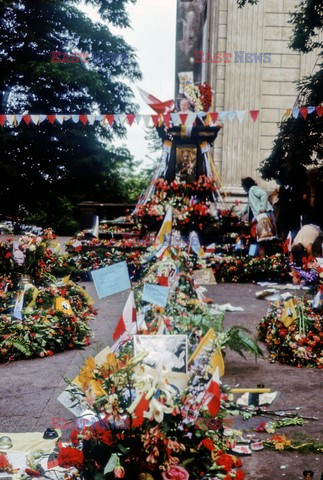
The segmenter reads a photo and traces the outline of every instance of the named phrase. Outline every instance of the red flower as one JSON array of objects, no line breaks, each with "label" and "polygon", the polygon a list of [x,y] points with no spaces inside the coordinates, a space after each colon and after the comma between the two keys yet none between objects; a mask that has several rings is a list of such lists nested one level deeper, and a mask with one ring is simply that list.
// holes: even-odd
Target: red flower
[{"label": "red flower", "polygon": [[114,469],[114,474],[115,478],[123,478],[125,475],[125,471],[123,467],[121,466],[119,466]]},{"label": "red flower", "polygon": [[78,432],[79,431],[75,430],[71,433],[70,437],[71,443],[75,446],[77,446],[79,442],[78,437]]},{"label": "red flower", "polygon": [[234,465],[237,469],[238,468],[242,466],[242,462],[240,458],[237,458],[234,463]]},{"label": "red flower", "polygon": [[8,258],[6,259],[11,258],[11,256],[12,256],[10,252],[7,252],[5,256],[5,258]]},{"label": "red flower", "polygon": [[12,469],[12,465],[9,462],[5,453],[0,453],[0,472],[3,471],[10,471]]},{"label": "red flower", "polygon": [[70,447],[66,447],[60,449],[57,460],[58,460],[59,465],[64,468],[68,468],[74,466],[78,468],[83,465],[84,461],[84,457],[83,452],[75,448]]},{"label": "red flower", "polygon": [[41,473],[37,470],[35,470],[27,468],[26,467],[25,472],[28,476],[39,477],[41,476]]},{"label": "red flower", "polygon": [[213,442],[210,438],[207,438],[203,439],[201,443],[202,443],[204,447],[208,449],[210,451],[214,451],[215,449],[215,447]]},{"label": "red flower", "polygon": [[216,462],[218,466],[222,466],[226,473],[230,472],[231,468],[232,470],[233,463],[233,459],[231,455],[227,454],[222,454],[216,461]]},{"label": "red flower", "polygon": [[243,480],[245,479],[245,475],[243,471],[238,471],[236,474],[235,480]]}]

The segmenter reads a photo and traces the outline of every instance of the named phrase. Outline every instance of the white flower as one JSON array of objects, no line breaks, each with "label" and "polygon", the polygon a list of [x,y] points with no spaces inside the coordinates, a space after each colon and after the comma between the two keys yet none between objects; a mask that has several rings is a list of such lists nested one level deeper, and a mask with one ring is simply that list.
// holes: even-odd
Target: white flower
[{"label": "white flower", "polygon": [[158,401],[153,397],[150,402],[149,408],[149,412],[144,412],[144,417],[150,419],[152,418],[159,423],[163,421],[165,412],[166,413],[172,413],[173,409],[173,408],[168,407]]}]

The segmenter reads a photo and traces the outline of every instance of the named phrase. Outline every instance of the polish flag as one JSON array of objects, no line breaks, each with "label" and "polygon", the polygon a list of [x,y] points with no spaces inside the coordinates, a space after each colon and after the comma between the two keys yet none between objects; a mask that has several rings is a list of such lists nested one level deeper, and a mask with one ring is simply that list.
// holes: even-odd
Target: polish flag
[{"label": "polish flag", "polygon": [[291,252],[292,239],[292,235],[290,230],[288,234],[288,235],[285,242],[284,241],[283,249],[283,253],[286,254],[287,252]]},{"label": "polish flag", "polygon": [[217,366],[216,370],[207,386],[206,390],[205,399],[205,404],[207,405],[209,412],[212,417],[216,416],[220,409],[220,383],[219,370]]},{"label": "polish flag", "polygon": [[158,114],[166,114],[172,109],[174,105],[174,101],[170,100],[163,102],[157,99],[157,98],[138,87],[137,87],[140,94],[144,101]]},{"label": "polish flag", "polygon": [[122,335],[126,332],[131,333],[133,323],[135,323],[137,318],[135,300],[133,291],[131,290],[121,316],[118,323],[116,328],[113,334],[113,340],[115,341]]},{"label": "polish flag", "polygon": [[215,243],[213,243],[209,245],[205,248],[205,256],[208,256],[214,254],[216,246]]}]

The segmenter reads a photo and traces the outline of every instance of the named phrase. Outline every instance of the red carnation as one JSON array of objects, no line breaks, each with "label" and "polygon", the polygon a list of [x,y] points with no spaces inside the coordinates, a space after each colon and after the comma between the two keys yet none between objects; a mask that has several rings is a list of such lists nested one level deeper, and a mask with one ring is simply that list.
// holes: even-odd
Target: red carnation
[{"label": "red carnation", "polygon": [[201,443],[202,443],[204,447],[208,449],[210,451],[214,451],[215,449],[215,447],[213,442],[210,438],[207,438],[203,439]]},{"label": "red carnation", "polygon": [[75,448],[70,447],[66,447],[60,449],[57,460],[59,465],[60,466],[64,468],[74,467],[73,466],[78,468],[82,466],[84,462],[84,457],[83,452]]},{"label": "red carnation", "polygon": [[78,437],[78,432],[79,431],[75,430],[71,433],[70,438],[71,443],[75,446],[77,446],[79,442]]},{"label": "red carnation", "polygon": [[232,470],[233,463],[233,459],[231,455],[227,454],[222,454],[216,461],[216,462],[218,466],[222,466],[226,473],[230,472],[231,468]]},{"label": "red carnation", "polygon": [[245,475],[243,471],[238,471],[236,474],[235,480],[243,480],[245,479]]}]

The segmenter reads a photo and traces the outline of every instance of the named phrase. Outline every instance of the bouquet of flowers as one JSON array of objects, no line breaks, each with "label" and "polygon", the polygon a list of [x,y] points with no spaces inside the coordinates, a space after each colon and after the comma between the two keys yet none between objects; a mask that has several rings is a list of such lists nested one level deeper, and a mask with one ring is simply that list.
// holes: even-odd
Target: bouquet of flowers
[{"label": "bouquet of flowers", "polygon": [[270,357],[273,362],[277,360],[283,363],[293,365],[299,367],[312,367],[323,368],[323,363],[322,348],[323,344],[322,321],[320,314],[313,312],[310,301],[294,297],[293,300],[297,314],[297,318],[287,327],[282,320],[282,316],[286,307],[283,302],[271,305],[267,314],[260,323],[258,327],[260,340],[265,342],[270,353]]}]

